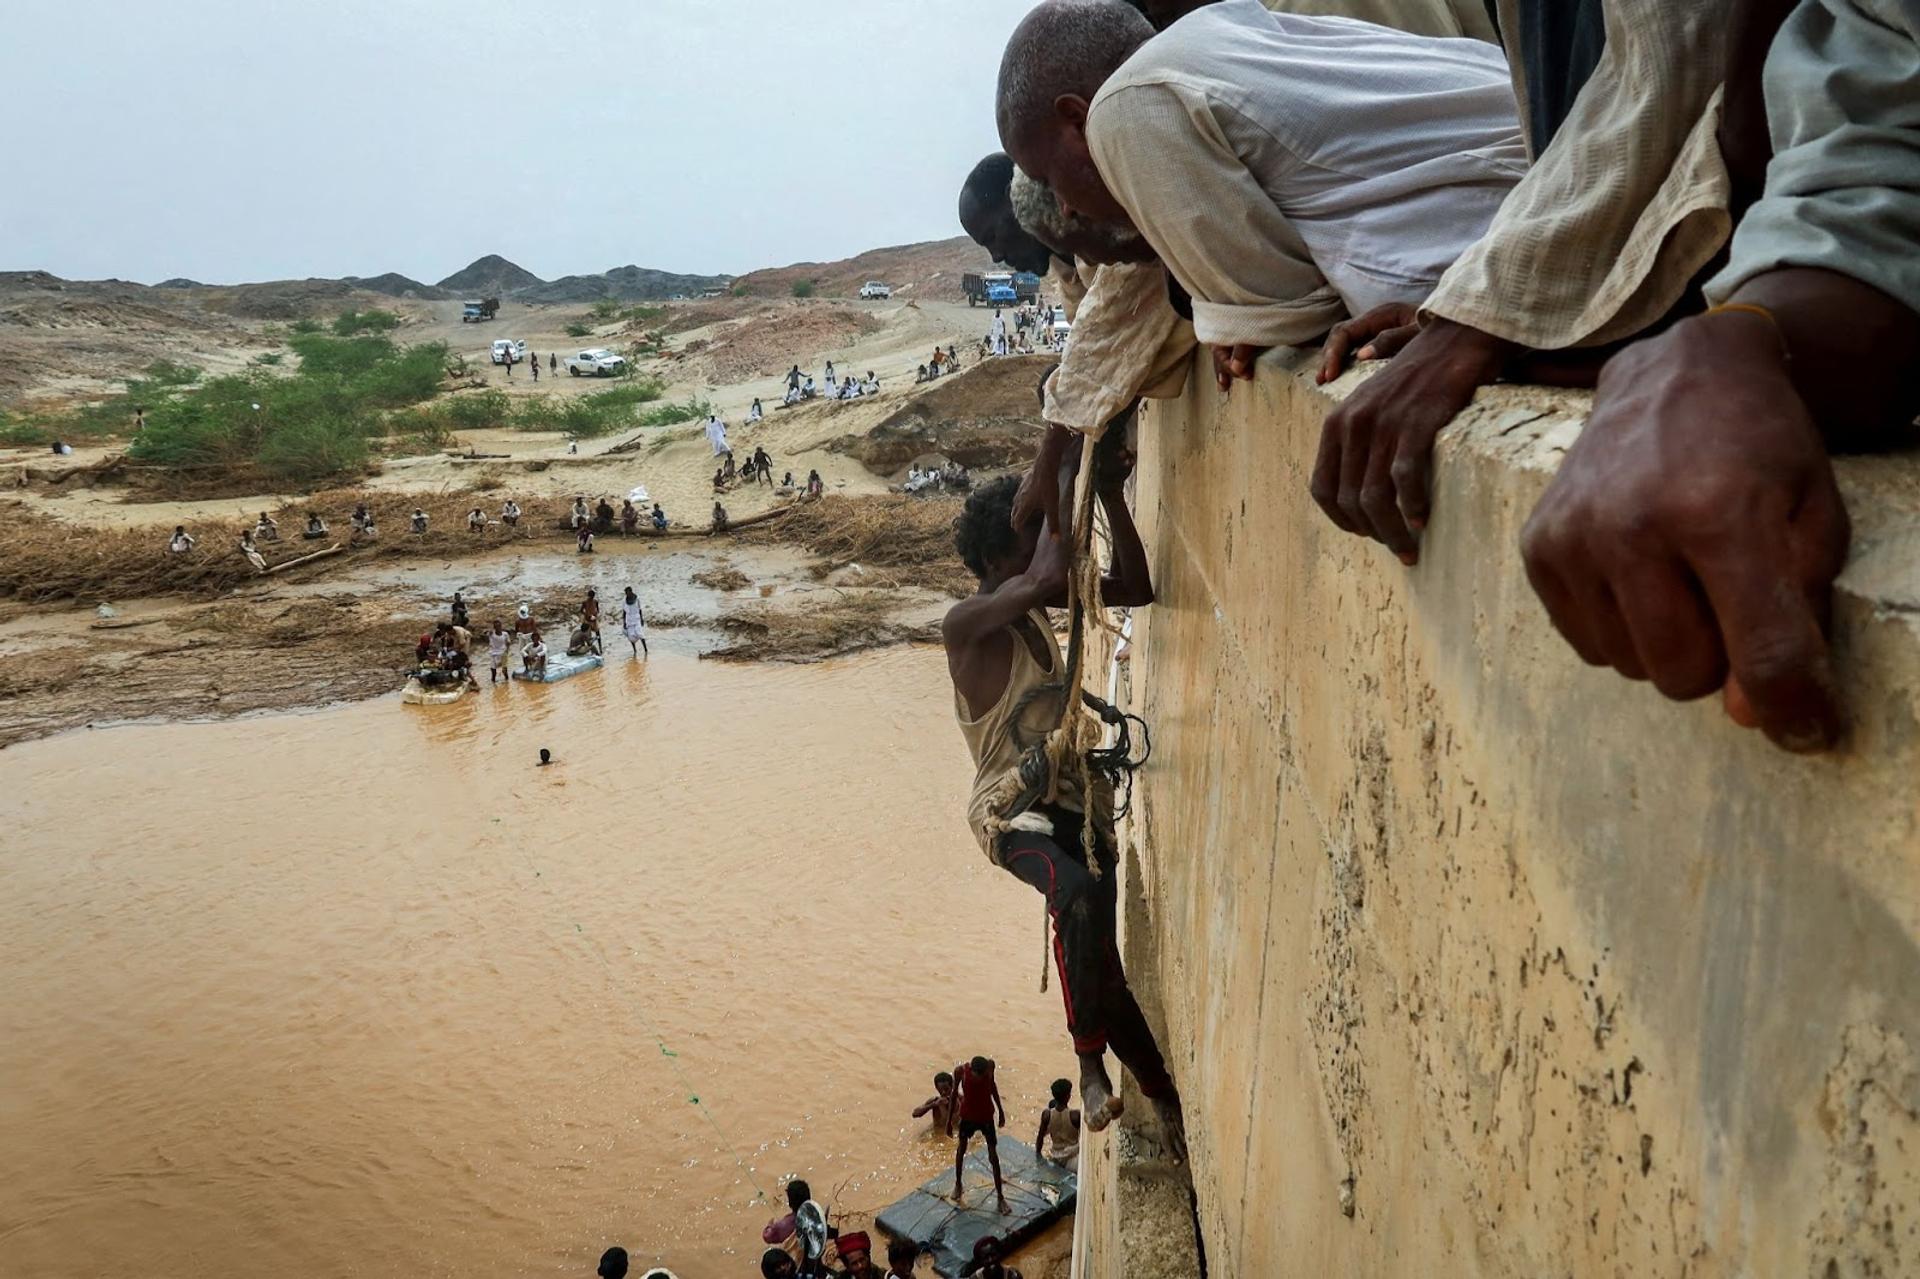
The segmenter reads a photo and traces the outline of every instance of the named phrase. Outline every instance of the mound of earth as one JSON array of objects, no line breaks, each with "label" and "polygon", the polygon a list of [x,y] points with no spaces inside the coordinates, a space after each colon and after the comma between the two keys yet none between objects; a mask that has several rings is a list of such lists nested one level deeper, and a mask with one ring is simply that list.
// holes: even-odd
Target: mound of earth
[{"label": "mound of earth", "polygon": [[596,275],[570,275],[549,283],[535,285],[514,292],[515,300],[544,303],[589,303],[605,297],[627,302],[663,299],[676,295],[697,294],[709,289],[728,287],[729,277],[690,275],[659,271],[630,264]]},{"label": "mound of earth", "polygon": [[398,298],[415,298],[425,300],[442,300],[450,297],[445,291],[435,286],[428,285],[395,272],[389,272],[377,276],[364,278],[346,277],[347,282],[362,290]]},{"label": "mound of earth", "polygon": [[208,290],[204,298],[207,308],[244,319],[286,321],[311,317],[322,313],[333,314],[353,306],[358,292],[356,286],[343,280],[311,278],[304,280],[276,281],[235,285]]},{"label": "mound of earth", "polygon": [[487,254],[438,282],[437,287],[451,294],[472,295],[499,295],[545,284],[541,278],[497,254]]},{"label": "mound of earth", "polygon": [[782,373],[796,363],[811,369],[822,352],[838,350],[882,329],[879,319],[849,306],[831,305],[784,309],[752,317],[711,337],[705,352],[712,380],[719,385],[732,385],[752,378]]},{"label": "mound of earth", "polygon": [[207,287],[204,283],[184,277],[174,277],[159,282],[152,286],[157,289],[194,289]]},{"label": "mound of earth", "polygon": [[733,281],[733,287],[751,296],[791,296],[795,283],[810,282],[818,296],[855,297],[863,283],[873,280],[888,284],[897,298],[963,301],[962,274],[993,269],[989,254],[964,236],[946,240],[874,249],[839,262],[806,262],[752,272]]},{"label": "mound of earth", "polygon": [[1024,465],[1032,456],[1042,430],[1037,389],[1042,373],[1054,363],[1048,356],[1008,356],[978,364],[916,390],[912,400],[865,434],[845,436],[827,445],[831,450],[854,458],[877,473],[900,471],[922,455],[938,453],[973,469],[993,469]]}]

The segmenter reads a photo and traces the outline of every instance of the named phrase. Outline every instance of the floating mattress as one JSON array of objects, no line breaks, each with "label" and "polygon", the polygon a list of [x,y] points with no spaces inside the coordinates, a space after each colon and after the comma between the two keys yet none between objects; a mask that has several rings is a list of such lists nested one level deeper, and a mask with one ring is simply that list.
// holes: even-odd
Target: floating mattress
[{"label": "floating mattress", "polygon": [[422,683],[417,676],[408,679],[402,691],[402,703],[417,705],[443,705],[458,701],[469,689],[464,680],[430,687]]},{"label": "floating mattress", "polygon": [[604,665],[602,655],[590,653],[582,656],[570,656],[562,652],[549,652],[544,674],[520,674],[518,678],[536,682],[553,683]]},{"label": "floating mattress", "polygon": [[1038,1157],[1025,1143],[1001,1135],[999,1149],[1006,1195],[1013,1212],[1001,1215],[995,1201],[992,1172],[984,1142],[977,1138],[971,1142],[963,1170],[963,1193],[960,1205],[945,1197],[952,1191],[953,1177],[950,1168],[885,1209],[876,1218],[877,1225],[889,1235],[918,1243],[939,1276],[954,1279],[971,1259],[976,1241],[991,1234],[1012,1247],[1073,1211],[1077,1193],[1076,1170]]}]

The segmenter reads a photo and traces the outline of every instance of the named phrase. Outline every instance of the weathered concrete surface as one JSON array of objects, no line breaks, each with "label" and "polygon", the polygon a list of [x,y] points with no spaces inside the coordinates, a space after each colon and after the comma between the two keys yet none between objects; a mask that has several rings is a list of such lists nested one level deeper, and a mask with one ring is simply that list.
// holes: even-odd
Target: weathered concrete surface
[{"label": "weathered concrete surface", "polygon": [[[1276,358],[1226,398],[1205,378],[1142,419],[1138,502],[1161,600],[1137,621],[1134,703],[1152,724],[1157,752],[1141,779],[1127,959],[1155,987],[1192,1134],[1200,1217],[1212,1276],[1884,1276],[1920,1274],[1920,469],[1913,458],[1866,460],[1842,467],[1857,540],[1836,604],[1838,660],[1856,731],[1843,754],[1793,759],[1727,721],[1715,701],[1682,706],[1582,663],[1558,641],[1524,579],[1517,534],[1586,407],[1580,394],[1494,388],[1446,433],[1421,565],[1407,571],[1378,546],[1336,532],[1309,502],[1306,481],[1330,397]],[[1116,1197],[1095,1190],[1083,1211],[1100,1214]]]}]

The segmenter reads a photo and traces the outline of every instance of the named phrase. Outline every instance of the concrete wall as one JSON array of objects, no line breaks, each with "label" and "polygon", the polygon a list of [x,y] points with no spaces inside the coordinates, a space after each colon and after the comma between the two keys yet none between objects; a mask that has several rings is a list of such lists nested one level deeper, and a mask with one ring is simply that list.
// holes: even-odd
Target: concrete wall
[{"label": "concrete wall", "polygon": [[[1153,727],[1128,882],[1128,959],[1153,989],[1191,1128],[1200,1219],[1212,1276],[1884,1276],[1920,1274],[1920,469],[1910,457],[1843,466],[1857,542],[1837,600],[1839,664],[1857,728],[1845,754],[1793,759],[1727,721],[1714,700],[1685,706],[1583,664],[1556,638],[1523,577],[1517,534],[1586,408],[1581,395],[1509,387],[1487,391],[1443,438],[1433,521],[1416,570],[1326,524],[1305,491],[1321,423],[1334,400],[1282,359],[1269,359],[1256,383],[1222,398],[1207,377],[1142,418],[1138,502],[1161,602],[1139,615],[1132,701]],[[1119,1196],[1095,1192],[1083,1236],[1096,1254],[1110,1233],[1098,1218]],[[1083,1250],[1084,1275],[1146,1273]]]}]

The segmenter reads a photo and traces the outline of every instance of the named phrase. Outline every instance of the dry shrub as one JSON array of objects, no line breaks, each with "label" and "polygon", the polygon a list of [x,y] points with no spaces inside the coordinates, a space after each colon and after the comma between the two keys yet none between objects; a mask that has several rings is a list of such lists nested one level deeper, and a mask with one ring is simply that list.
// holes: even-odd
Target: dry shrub
[{"label": "dry shrub", "polygon": [[701,656],[733,661],[811,661],[899,643],[932,641],[939,637],[936,624],[914,625],[895,620],[893,614],[898,601],[882,593],[837,593],[831,601],[797,610],[759,603],[721,615],[717,625],[733,642]]},{"label": "dry shrub", "polygon": [[960,561],[953,545],[953,521],[964,505],[960,498],[895,495],[850,497],[831,495],[795,507],[786,517],[740,532],[741,541],[797,545],[822,558],[821,575],[852,562],[868,569],[892,570],[887,576],[895,585],[920,586],[960,598],[974,591],[978,584]]},{"label": "dry shrub", "polygon": [[744,588],[752,584],[748,576],[731,565],[723,563],[694,573],[689,577],[692,583],[710,590],[721,592],[730,592]]}]

